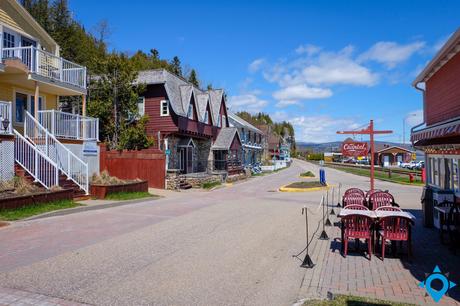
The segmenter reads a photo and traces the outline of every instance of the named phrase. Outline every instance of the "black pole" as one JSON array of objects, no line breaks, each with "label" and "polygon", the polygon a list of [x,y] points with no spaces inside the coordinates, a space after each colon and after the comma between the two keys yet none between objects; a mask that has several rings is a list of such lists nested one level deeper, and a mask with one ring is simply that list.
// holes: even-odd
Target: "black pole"
[{"label": "black pole", "polygon": [[331,207],[332,206],[330,213],[330,215],[335,215],[335,212],[333,208],[334,202],[334,197],[335,189],[336,188],[332,187],[332,198],[331,205],[332,203]]},{"label": "black pole", "polygon": [[329,209],[328,211],[329,203],[329,189],[327,189],[326,204],[326,218],[327,216],[325,223],[326,226],[332,226],[332,224],[329,218]]},{"label": "black pole", "polygon": [[308,210],[306,206],[305,205],[302,209],[302,214],[305,212],[306,233],[306,254],[304,259],[301,265],[301,267],[306,268],[313,268],[314,264],[311,259],[309,253],[309,240],[308,221]]},{"label": "black pole", "polygon": [[325,213],[324,208],[325,210],[324,201],[324,194],[322,197],[322,209],[323,207],[322,214],[322,225],[323,229],[320,235],[319,239],[322,240],[329,240],[329,238],[325,230]]},{"label": "black pole", "polygon": [[341,189],[342,184],[340,182],[339,184],[338,193],[338,197],[337,201],[338,199],[337,207],[341,207],[340,201]]}]

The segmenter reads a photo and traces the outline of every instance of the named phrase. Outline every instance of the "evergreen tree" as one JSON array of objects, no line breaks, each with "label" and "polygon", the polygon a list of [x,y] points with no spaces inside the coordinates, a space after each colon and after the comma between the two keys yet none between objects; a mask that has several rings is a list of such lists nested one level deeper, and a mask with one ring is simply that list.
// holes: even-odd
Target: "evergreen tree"
[{"label": "evergreen tree", "polygon": [[176,75],[178,76],[182,76],[182,71],[181,62],[178,56],[174,56],[170,64],[170,71]]},{"label": "evergreen tree", "polygon": [[188,82],[189,82],[198,88],[200,87],[200,84],[195,70],[193,69],[192,69],[188,78]]}]

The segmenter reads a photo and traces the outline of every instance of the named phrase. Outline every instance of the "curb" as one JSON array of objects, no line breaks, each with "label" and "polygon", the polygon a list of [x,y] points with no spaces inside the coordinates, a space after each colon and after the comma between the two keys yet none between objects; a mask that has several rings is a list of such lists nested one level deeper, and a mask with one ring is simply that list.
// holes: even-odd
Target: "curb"
[{"label": "curb", "polygon": [[290,184],[282,186],[279,189],[280,192],[312,192],[316,191],[327,190],[334,186],[332,185],[328,185],[321,187],[303,188],[294,188],[286,187]]}]

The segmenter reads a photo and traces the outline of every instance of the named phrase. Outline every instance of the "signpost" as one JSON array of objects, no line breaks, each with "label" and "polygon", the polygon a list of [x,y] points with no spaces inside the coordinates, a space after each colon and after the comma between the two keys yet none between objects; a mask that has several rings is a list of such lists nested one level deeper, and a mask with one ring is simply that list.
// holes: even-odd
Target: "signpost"
[{"label": "signpost", "polygon": [[343,142],[341,151],[343,156],[354,157],[359,158],[357,157],[367,156],[369,151],[368,145],[367,142],[346,141],[344,142]]},{"label": "signpost", "polygon": [[370,137],[371,160],[370,163],[370,189],[373,190],[374,188],[374,155],[375,151],[374,140],[374,136],[377,134],[390,134],[394,132],[390,130],[374,130],[374,124],[373,120],[370,120],[369,126],[366,128],[361,130],[353,131],[338,131],[337,134],[341,134],[362,135],[369,135]]}]

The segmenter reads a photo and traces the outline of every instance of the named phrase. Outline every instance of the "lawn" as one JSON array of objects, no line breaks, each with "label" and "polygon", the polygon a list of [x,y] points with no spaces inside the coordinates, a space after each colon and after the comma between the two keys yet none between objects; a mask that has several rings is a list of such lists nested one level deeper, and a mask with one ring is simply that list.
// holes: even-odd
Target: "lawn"
[{"label": "lawn", "polygon": [[316,300],[306,301],[303,305],[320,306],[357,306],[370,305],[381,306],[385,305],[392,306],[412,306],[416,304],[399,303],[381,300],[369,298],[359,297],[347,295],[338,295],[332,300]]},{"label": "lawn", "polygon": [[130,200],[145,198],[149,197],[153,197],[153,195],[147,192],[115,192],[117,193],[112,193],[108,194],[105,198],[107,200],[115,200],[119,201]]},{"label": "lawn", "polygon": [[222,183],[218,181],[215,181],[211,182],[206,182],[201,185],[203,189],[211,189],[217,186],[220,186],[221,184]]},{"label": "lawn", "polygon": [[289,188],[303,188],[307,189],[310,188],[325,187],[318,181],[304,181],[302,182],[294,182],[284,187]]},{"label": "lawn", "polygon": [[0,220],[11,221],[24,219],[33,216],[52,211],[81,206],[82,205],[77,203],[70,200],[64,200],[62,201],[58,201],[33,205],[31,205],[16,209],[0,210]]},{"label": "lawn", "polygon": [[314,173],[310,171],[306,171],[308,172],[301,173],[300,176],[303,177],[315,177]]},{"label": "lawn", "polygon": [[[421,180],[419,175],[416,180],[412,183],[409,182],[409,177],[408,175],[392,173],[391,177],[388,177],[388,174],[377,170],[375,172],[375,178],[377,179],[398,183],[402,183],[421,186],[425,184],[421,181]],[[369,177],[370,175],[370,169],[358,168],[351,168],[347,167],[333,166],[331,168],[357,175]]]}]

